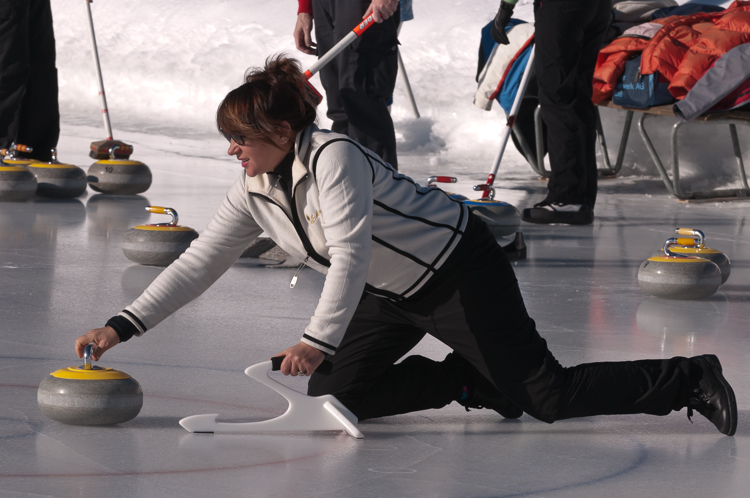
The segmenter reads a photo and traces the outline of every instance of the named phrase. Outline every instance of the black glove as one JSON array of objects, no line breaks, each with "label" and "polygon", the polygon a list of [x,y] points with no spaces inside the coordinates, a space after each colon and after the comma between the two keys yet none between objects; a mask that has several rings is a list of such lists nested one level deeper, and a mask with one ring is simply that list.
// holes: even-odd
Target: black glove
[{"label": "black glove", "polygon": [[514,5],[505,1],[501,1],[500,7],[493,22],[491,30],[491,35],[496,43],[507,45],[509,42],[505,29],[509,22],[512,16]]}]

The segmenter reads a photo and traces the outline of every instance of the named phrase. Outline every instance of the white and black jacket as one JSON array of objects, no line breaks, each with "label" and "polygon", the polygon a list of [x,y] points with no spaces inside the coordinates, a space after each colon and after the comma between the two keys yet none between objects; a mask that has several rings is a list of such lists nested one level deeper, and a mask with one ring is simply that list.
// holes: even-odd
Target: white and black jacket
[{"label": "white and black jacket", "polygon": [[373,153],[345,136],[320,130],[314,125],[297,135],[292,173],[292,205],[275,175],[264,174],[251,178],[244,173],[230,189],[218,211],[201,234],[184,254],[161,273],[136,301],[109,322],[124,340],[133,335],[140,335],[201,294],[226,271],[255,238],[264,232],[286,251],[326,275],[319,303],[301,341],[330,354],[335,353],[364,291],[396,301],[407,299],[419,291],[443,264],[459,242],[467,225],[468,209],[436,188],[420,186],[408,177],[398,173]]}]

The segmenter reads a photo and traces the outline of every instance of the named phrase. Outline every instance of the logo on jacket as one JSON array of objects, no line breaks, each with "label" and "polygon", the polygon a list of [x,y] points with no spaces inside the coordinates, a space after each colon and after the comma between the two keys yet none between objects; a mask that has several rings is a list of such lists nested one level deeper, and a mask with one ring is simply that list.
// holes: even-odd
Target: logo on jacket
[{"label": "logo on jacket", "polygon": [[314,214],[310,215],[306,214],[305,216],[307,220],[310,224],[314,224],[318,219],[322,213],[322,211],[321,210],[317,210]]}]

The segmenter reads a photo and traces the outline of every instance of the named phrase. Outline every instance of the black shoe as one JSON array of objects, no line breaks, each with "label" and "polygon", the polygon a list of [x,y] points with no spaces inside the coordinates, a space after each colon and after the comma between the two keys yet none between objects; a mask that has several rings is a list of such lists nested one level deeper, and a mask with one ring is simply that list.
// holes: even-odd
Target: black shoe
[{"label": "black shoe", "polygon": [[469,390],[465,399],[457,400],[468,412],[470,408],[479,409],[487,408],[495,411],[505,418],[510,419],[517,419],[523,415],[523,410],[503,395],[481,374],[467,361],[456,353],[452,352],[448,354],[443,362],[456,373],[458,378],[466,379],[474,385],[467,386]]},{"label": "black shoe", "polygon": [[548,202],[546,201],[536,205],[532,208],[527,208],[522,211],[522,220],[526,222],[540,224],[560,224],[583,225],[593,224],[594,218],[594,213],[592,209],[585,205],[578,205]]},{"label": "black shoe", "polygon": [[737,427],[737,417],[738,417],[736,400],[733,390],[722,374],[722,368],[718,358],[714,355],[703,355],[689,359],[692,363],[700,368],[701,376],[696,386],[692,391],[693,397],[689,398],[687,406],[688,418],[691,419],[694,409],[713,423],[721,433],[730,436],[735,434]]}]

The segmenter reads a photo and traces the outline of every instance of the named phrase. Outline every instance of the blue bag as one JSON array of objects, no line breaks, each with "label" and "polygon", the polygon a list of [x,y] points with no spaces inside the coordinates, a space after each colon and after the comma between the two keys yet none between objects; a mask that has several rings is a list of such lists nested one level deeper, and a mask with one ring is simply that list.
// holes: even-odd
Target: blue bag
[{"label": "blue bag", "polygon": [[645,108],[673,103],[677,100],[671,95],[668,89],[669,83],[662,80],[658,72],[648,75],[640,75],[641,55],[626,62],[624,72],[616,85],[612,98],[614,104],[625,107],[638,108]]}]

